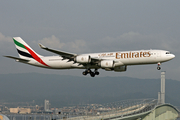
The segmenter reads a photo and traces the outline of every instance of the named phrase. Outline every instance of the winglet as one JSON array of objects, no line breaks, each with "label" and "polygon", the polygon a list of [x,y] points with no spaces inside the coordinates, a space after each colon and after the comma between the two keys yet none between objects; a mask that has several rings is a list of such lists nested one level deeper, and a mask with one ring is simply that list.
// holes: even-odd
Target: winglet
[{"label": "winglet", "polygon": [[48,48],[43,45],[39,43],[40,48],[44,49],[46,48]]}]

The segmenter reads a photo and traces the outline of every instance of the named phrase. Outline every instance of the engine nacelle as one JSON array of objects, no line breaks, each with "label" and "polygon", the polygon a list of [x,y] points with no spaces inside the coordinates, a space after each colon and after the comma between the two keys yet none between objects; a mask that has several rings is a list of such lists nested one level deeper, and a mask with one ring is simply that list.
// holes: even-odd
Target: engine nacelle
[{"label": "engine nacelle", "polygon": [[114,61],[112,60],[103,60],[105,61],[101,61],[99,64],[100,67],[105,68],[114,68]]},{"label": "engine nacelle", "polygon": [[81,56],[77,56],[75,59],[76,62],[81,63],[90,63],[91,62],[91,58],[88,54],[88,56],[80,55]]},{"label": "engine nacelle", "polygon": [[117,72],[122,72],[127,70],[127,66],[116,66],[118,67],[114,67],[114,71]]}]

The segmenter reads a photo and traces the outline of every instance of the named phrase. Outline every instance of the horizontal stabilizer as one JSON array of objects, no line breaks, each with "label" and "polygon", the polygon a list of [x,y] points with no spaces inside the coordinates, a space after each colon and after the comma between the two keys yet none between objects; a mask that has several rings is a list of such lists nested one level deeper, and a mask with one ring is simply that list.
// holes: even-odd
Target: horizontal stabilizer
[{"label": "horizontal stabilizer", "polygon": [[24,59],[11,56],[5,56],[3,57],[7,57],[13,59],[14,59],[19,62],[29,62],[29,60]]}]

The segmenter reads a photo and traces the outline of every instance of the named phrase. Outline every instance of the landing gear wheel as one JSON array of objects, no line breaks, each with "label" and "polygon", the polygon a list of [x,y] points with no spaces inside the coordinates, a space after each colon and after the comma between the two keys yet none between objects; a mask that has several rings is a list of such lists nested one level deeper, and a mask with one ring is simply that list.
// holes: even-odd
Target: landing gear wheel
[{"label": "landing gear wheel", "polygon": [[86,73],[91,73],[91,70],[89,69],[85,70],[88,72]]},{"label": "landing gear wheel", "polygon": [[95,75],[99,75],[99,72],[97,71],[95,71]]},{"label": "landing gear wheel", "polygon": [[95,69],[94,71],[95,75],[99,75],[98,69]]},{"label": "landing gear wheel", "polygon": [[161,70],[161,66],[160,68],[158,65],[157,70]]},{"label": "landing gear wheel", "polygon": [[82,72],[83,75],[87,75],[88,74],[87,71]]},{"label": "landing gear wheel", "polygon": [[95,77],[95,73],[94,72],[90,72],[91,77]]},{"label": "landing gear wheel", "polygon": [[95,75],[99,75],[99,73],[96,68],[93,73],[91,70],[92,69],[87,69],[81,73],[84,75],[90,74],[91,77],[95,77]]}]

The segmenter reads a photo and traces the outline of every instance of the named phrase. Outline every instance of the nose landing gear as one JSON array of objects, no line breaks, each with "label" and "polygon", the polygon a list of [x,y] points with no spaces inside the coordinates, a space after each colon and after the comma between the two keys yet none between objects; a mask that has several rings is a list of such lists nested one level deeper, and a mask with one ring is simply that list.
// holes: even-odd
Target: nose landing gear
[{"label": "nose landing gear", "polygon": [[161,63],[158,63],[157,70],[161,70],[161,66],[160,68]]},{"label": "nose landing gear", "polygon": [[86,70],[81,73],[84,75],[90,74],[91,77],[95,77],[95,75],[99,75],[99,73],[97,69],[93,70],[95,71],[93,72],[89,69]]}]

